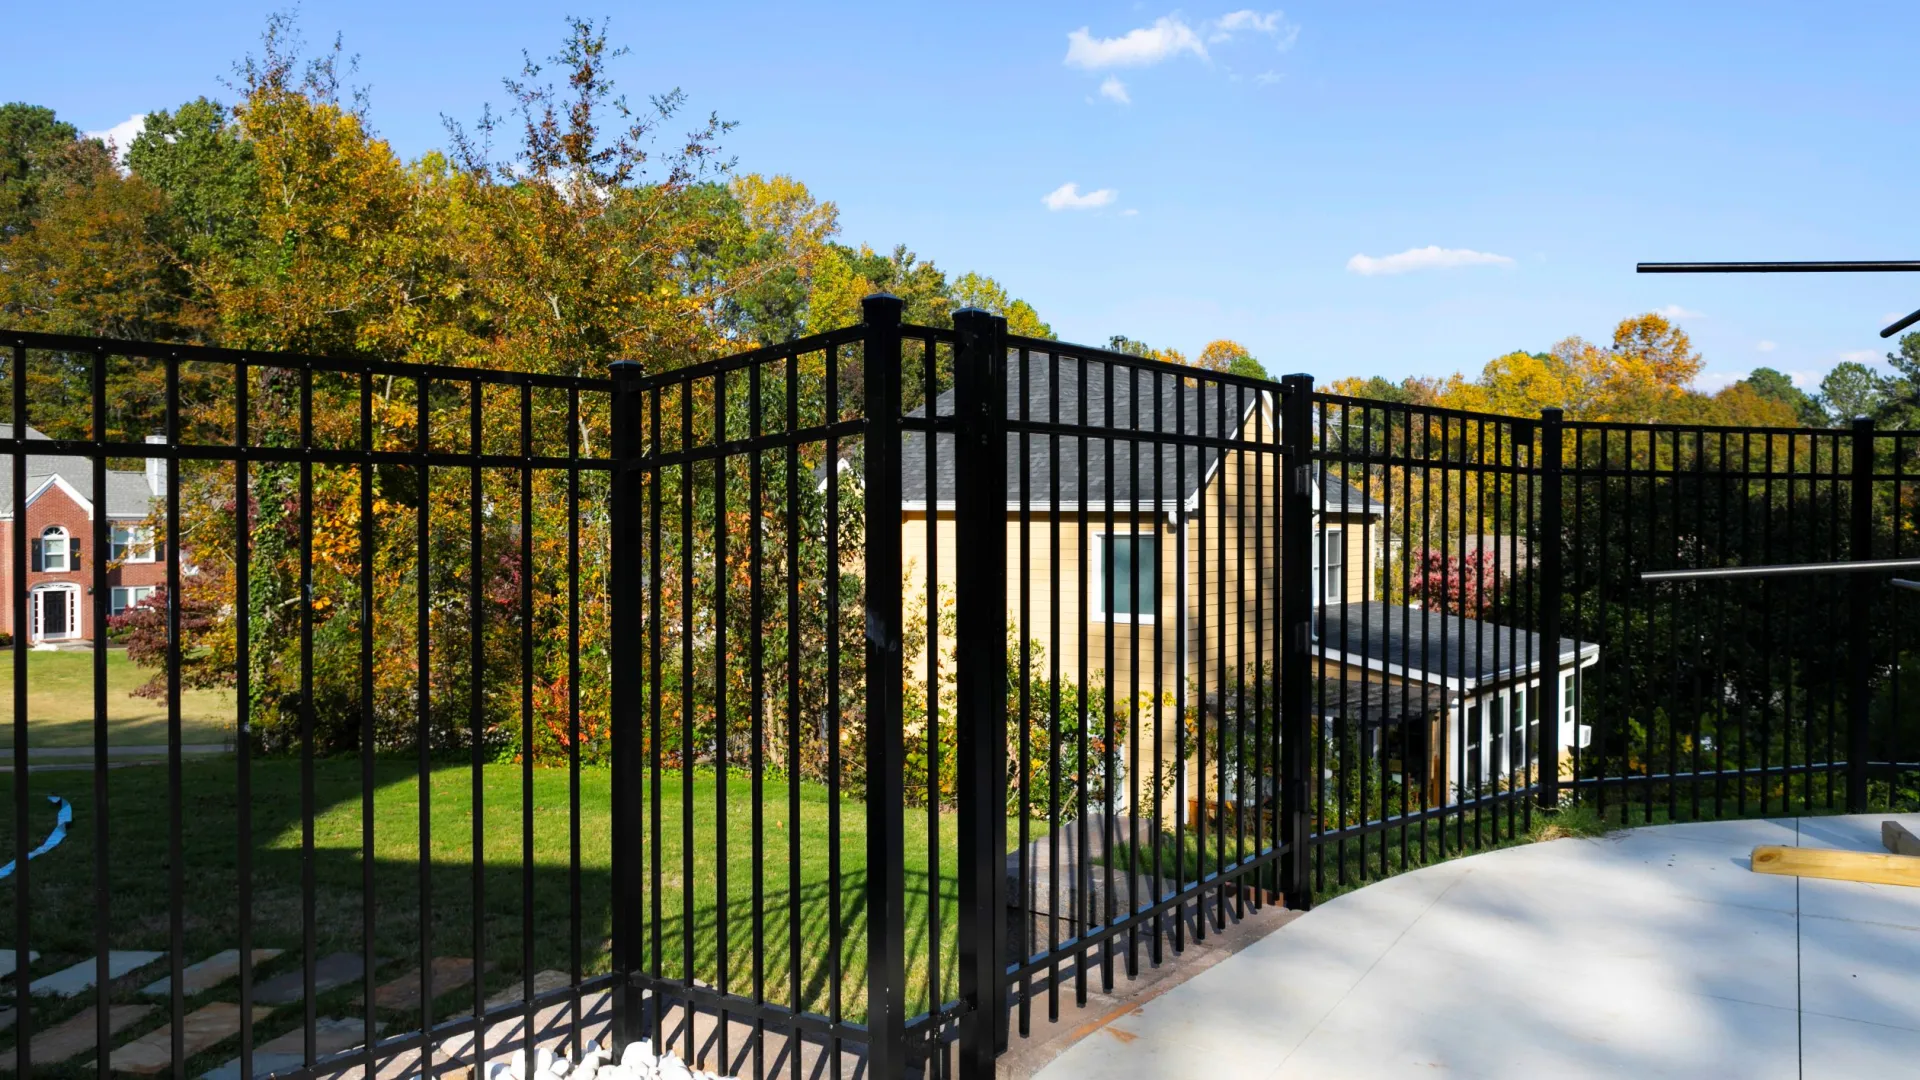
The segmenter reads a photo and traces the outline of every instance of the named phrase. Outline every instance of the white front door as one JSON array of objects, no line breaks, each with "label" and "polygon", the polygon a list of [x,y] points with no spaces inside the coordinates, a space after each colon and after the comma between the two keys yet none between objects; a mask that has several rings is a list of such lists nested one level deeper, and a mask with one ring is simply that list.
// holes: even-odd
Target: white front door
[{"label": "white front door", "polygon": [[34,641],[55,641],[79,638],[77,589],[71,587],[56,586],[34,590],[32,614]]}]

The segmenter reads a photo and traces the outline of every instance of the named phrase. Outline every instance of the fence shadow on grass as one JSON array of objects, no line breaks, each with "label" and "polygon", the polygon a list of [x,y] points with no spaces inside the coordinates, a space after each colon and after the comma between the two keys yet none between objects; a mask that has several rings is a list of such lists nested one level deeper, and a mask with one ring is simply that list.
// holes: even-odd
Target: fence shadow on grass
[{"label": "fence shadow on grass", "polygon": [[[728,992],[752,997],[757,973],[767,1001],[822,1015],[838,1014],[855,1023],[866,1018],[865,851],[854,827],[846,830],[837,890],[823,860],[800,863],[800,888],[791,890],[784,844],[757,863],[739,837],[729,852],[727,902],[719,905],[712,862],[696,864],[690,913],[679,879],[681,830],[674,815],[660,831],[663,880],[656,925],[651,895],[641,897],[641,921],[632,928],[635,968],[719,988],[724,925]],[[571,870],[569,776],[563,768],[534,770],[534,858],[522,865],[521,770],[510,763],[483,769],[484,917],[479,954],[490,967],[480,986],[484,998],[521,986],[527,971],[575,973],[586,979],[609,972],[613,894],[608,773],[582,770],[580,870]],[[428,915],[423,921],[417,764],[382,758],[374,763],[372,899],[374,978],[354,978],[317,996],[318,1017],[363,1017],[362,994],[419,968],[425,926],[433,957],[474,957],[471,770],[468,764],[438,766],[431,775]],[[106,773],[108,944],[111,949],[168,951],[171,941],[170,804],[165,766],[112,769]],[[241,841],[235,759],[187,760],[182,767],[180,920],[187,965],[239,945]],[[36,843],[53,821],[49,793],[71,801],[75,819],[65,842],[29,865],[30,947],[41,954],[36,976],[95,956],[96,804],[92,773],[28,773],[30,824]],[[301,967],[305,924],[301,765],[275,757],[252,763],[250,911],[252,947],[285,951],[256,972],[256,983]],[[314,763],[312,915],[314,958],[366,952],[360,761],[324,758]],[[928,871],[908,870],[907,957],[935,956],[928,939],[939,934],[939,1001],[955,996],[957,887],[950,869],[942,867],[936,915],[929,911]],[[109,1000],[159,1004],[141,1025],[156,1028],[168,1020],[167,1000],[144,997],[138,990],[167,971],[161,962],[117,982]],[[32,1028],[41,1032],[97,1002],[92,993],[35,1001]],[[293,1005],[255,1022],[255,1044],[302,1026],[302,1009]],[[475,989],[467,986],[435,994],[433,1023],[472,1011]],[[416,1006],[375,1012],[384,1036],[421,1027],[422,1012]],[[919,959],[909,973],[909,1011],[927,1009],[933,972]],[[213,1002],[240,1000],[237,981],[188,997],[187,1012]],[[14,775],[0,779],[0,828],[12,835]],[[192,1060],[193,1070],[217,1065],[235,1055],[236,1039]],[[0,926],[13,928],[14,882],[0,883]],[[714,820],[696,813],[696,848],[704,861]],[[768,792],[766,815],[785,814],[785,789]],[[848,809],[849,825],[864,825],[864,813]],[[0,1032],[0,1056],[14,1036]]]}]

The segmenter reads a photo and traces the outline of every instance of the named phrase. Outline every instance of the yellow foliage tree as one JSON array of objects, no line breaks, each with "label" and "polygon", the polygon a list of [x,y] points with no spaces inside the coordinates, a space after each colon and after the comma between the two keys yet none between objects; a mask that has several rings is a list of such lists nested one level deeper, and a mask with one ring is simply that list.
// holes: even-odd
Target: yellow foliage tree
[{"label": "yellow foliage tree", "polygon": [[1690,386],[1704,364],[1684,330],[1655,312],[1623,319],[1616,327],[1610,347],[1602,347],[1575,336],[1557,343],[1549,353],[1512,352],[1488,362],[1474,380],[1456,373],[1439,388],[1438,402],[1449,407],[1512,415],[1531,415],[1546,407],[1563,407],[1571,417],[1649,422],[1699,415],[1709,400]]},{"label": "yellow foliage tree", "polygon": [[1230,371],[1236,361],[1251,357],[1251,352],[1244,346],[1230,339],[1218,339],[1209,343],[1203,348],[1194,362],[1195,366],[1215,371],[1224,372]]}]

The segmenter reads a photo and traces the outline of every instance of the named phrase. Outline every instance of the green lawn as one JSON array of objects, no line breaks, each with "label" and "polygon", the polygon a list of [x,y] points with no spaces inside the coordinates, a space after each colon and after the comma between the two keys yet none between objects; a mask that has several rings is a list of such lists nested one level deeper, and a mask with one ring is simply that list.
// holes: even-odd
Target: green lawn
[{"label": "green lawn", "polygon": [[[34,747],[82,747],[92,745],[94,736],[93,653],[85,651],[27,651],[29,744]],[[107,651],[107,699],[110,745],[164,744],[167,740],[167,714],[164,700],[133,696],[131,692],[154,674],[131,663],[122,648]],[[230,743],[236,714],[234,693],[227,690],[185,690],[182,694],[183,741],[187,743]],[[10,650],[0,652],[0,721],[7,725],[0,735],[0,742],[10,746],[13,717],[14,657]]]},{"label": "green lawn", "polygon": [[[842,802],[837,830],[830,831],[827,790],[802,784],[798,822],[790,821],[785,783],[766,782],[762,858],[752,857],[752,785],[742,777],[726,782],[725,861],[720,858],[716,779],[702,774],[692,783],[692,874],[682,860],[683,787],[676,776],[662,782],[660,970],[670,977],[686,973],[682,927],[692,925],[692,976],[712,984],[737,992],[751,993],[756,962],[762,965],[769,1000],[798,1001],[810,1012],[827,1012],[837,983],[843,1013],[857,1020],[865,1015],[865,810],[859,802]],[[108,772],[109,893],[113,948],[163,950],[168,946],[168,793],[164,768],[147,766]],[[53,825],[49,793],[72,800],[75,818],[66,843],[30,864],[32,947],[43,954],[37,974],[92,956],[96,809],[90,773],[30,773],[34,843]],[[236,762],[226,757],[184,764],[183,885],[188,963],[238,943]],[[421,928],[418,778],[411,761],[378,760],[373,810],[374,935],[381,983],[416,966]],[[300,763],[274,758],[253,765],[252,921],[255,945],[289,950],[269,971],[297,967],[302,928]],[[334,759],[315,763],[316,954],[362,949],[360,762]],[[516,764],[483,769],[485,956],[494,965],[487,992],[516,983],[524,969],[521,774]],[[938,953],[940,1000],[955,997],[955,815],[939,816],[939,889],[929,889],[929,825],[924,810],[906,814],[910,1012],[927,1007],[931,956]],[[431,773],[432,938],[437,955],[473,956],[472,772],[466,765],[443,765]],[[571,967],[568,774],[562,769],[535,769],[533,778],[532,963],[535,969]],[[589,769],[581,774],[581,937],[586,975],[608,971],[611,889],[609,772]],[[359,1016],[357,983],[321,999],[321,1015]],[[838,918],[844,940],[837,957],[829,942],[835,910],[827,856],[837,846],[840,860]],[[0,940],[12,945],[13,879],[0,882]],[[12,775],[0,779],[0,836],[12,837]],[[795,827],[800,840],[798,893],[790,889],[787,837]],[[57,1020],[86,1003],[36,1006],[36,1026]],[[298,1009],[286,1009],[260,1030],[263,1037],[298,1024]],[[797,900],[801,964],[792,969],[789,945]],[[442,998],[436,1016],[472,999],[470,992]],[[419,1022],[415,1014],[383,1016],[398,1031]],[[203,998],[234,1001],[232,984]],[[755,939],[754,911],[764,919],[763,945]],[[716,902],[723,865],[728,902]],[[655,928],[650,915],[639,940],[650,940]],[[756,874],[762,885],[762,904],[753,904]]]}]

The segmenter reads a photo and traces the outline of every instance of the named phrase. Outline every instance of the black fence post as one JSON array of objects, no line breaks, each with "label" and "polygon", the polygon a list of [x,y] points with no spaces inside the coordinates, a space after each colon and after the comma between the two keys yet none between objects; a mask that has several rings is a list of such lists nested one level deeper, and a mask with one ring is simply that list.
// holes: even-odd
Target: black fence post
[{"label": "black fence post", "polygon": [[610,916],[612,967],[619,977],[613,1000],[615,1037],[621,1048],[644,1037],[641,990],[633,975],[642,967],[632,934],[641,923],[635,916],[644,900],[641,878],[647,839],[639,795],[643,772],[638,761],[649,673],[646,669],[644,510],[642,453],[645,416],[641,365],[630,360],[611,363],[610,453],[613,460],[609,512],[610,521],[609,600],[611,807],[610,837],[615,897]]},{"label": "black fence post", "polygon": [[1537,698],[1540,722],[1538,799],[1542,809],[1557,809],[1560,799],[1560,718],[1563,705],[1560,699],[1560,650],[1563,591],[1563,411],[1558,408],[1545,408],[1541,414],[1540,466],[1542,501],[1539,514],[1539,585],[1541,655],[1538,662],[1542,680]]},{"label": "black fence post", "polygon": [[866,331],[862,364],[865,413],[864,466],[866,685],[868,1013],[870,1075],[877,1080],[897,1080],[905,1075],[904,810],[905,765],[902,703],[903,637],[901,508],[902,504],[901,446],[902,300],[884,293],[866,297],[862,303]]},{"label": "black fence post", "polygon": [[958,931],[960,997],[966,1008],[960,1020],[960,1077],[964,1080],[992,1080],[997,1053],[1006,1040],[1005,926],[1005,858],[1007,653],[1006,558],[1007,530],[1007,380],[1006,319],[974,308],[953,315],[959,339],[955,357],[955,471],[956,643],[960,850]]},{"label": "black fence post", "polygon": [[1282,379],[1281,404],[1282,463],[1286,478],[1281,499],[1280,589],[1282,622],[1286,629],[1280,675],[1282,806],[1282,831],[1287,847],[1279,883],[1288,907],[1300,911],[1312,907],[1311,879],[1308,870],[1308,822],[1310,745],[1317,736],[1312,715],[1313,669],[1311,611],[1313,522],[1312,491],[1312,376],[1298,373]]},{"label": "black fence post", "polygon": [[[1849,576],[1850,663],[1848,701],[1847,796],[1848,813],[1868,813],[1868,782],[1869,728],[1871,708],[1871,594],[1876,578],[1858,572]],[[1849,557],[1858,562],[1872,558],[1872,518],[1875,439],[1874,422],[1870,417],[1857,417],[1852,424],[1851,539]]]}]

